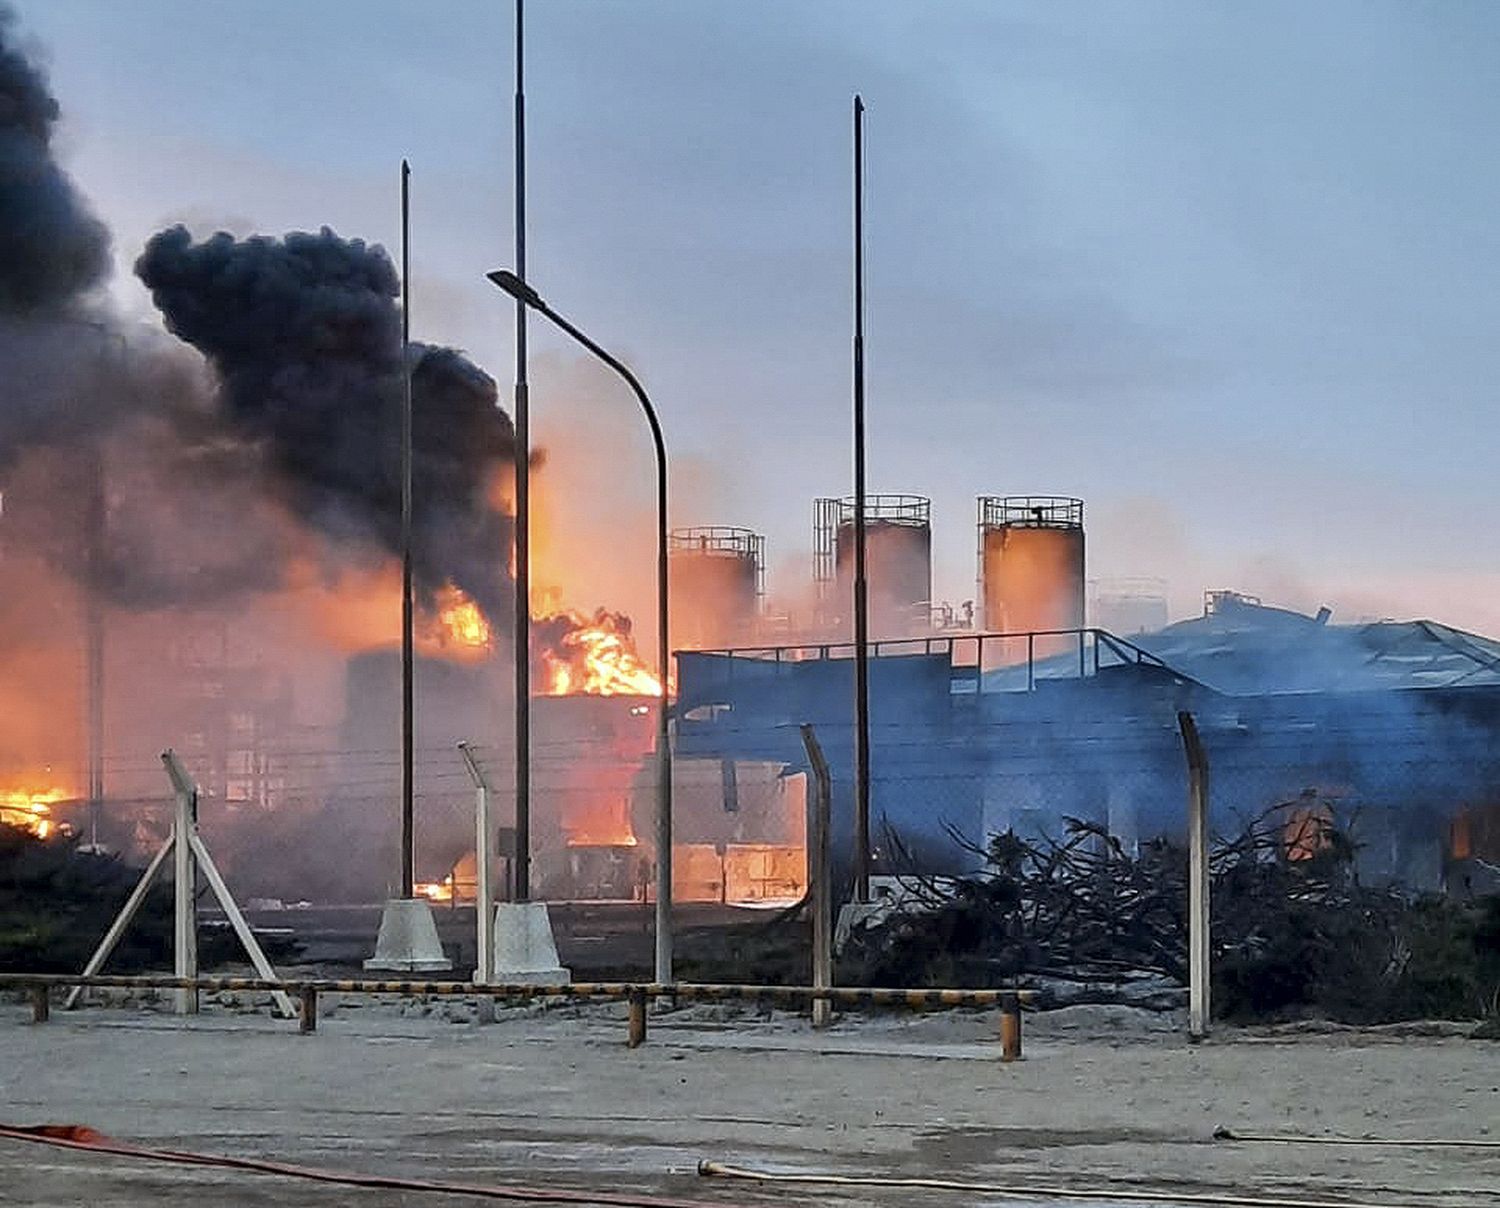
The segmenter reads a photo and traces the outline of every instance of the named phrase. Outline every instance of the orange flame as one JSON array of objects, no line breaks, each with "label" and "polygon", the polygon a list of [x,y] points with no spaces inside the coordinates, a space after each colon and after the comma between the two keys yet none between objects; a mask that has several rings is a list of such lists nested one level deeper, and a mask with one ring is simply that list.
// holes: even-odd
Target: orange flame
[{"label": "orange flame", "polygon": [[443,651],[483,656],[492,650],[493,636],[489,622],[478,605],[459,588],[449,585],[439,591],[437,601],[438,610],[429,638]]},{"label": "orange flame", "polygon": [[68,795],[64,790],[55,787],[46,789],[22,789],[0,790],[0,824],[8,825],[26,830],[41,839],[47,839],[58,831],[58,824],[51,816],[51,805],[67,799]]},{"label": "orange flame", "polygon": [[[542,633],[535,654],[541,665],[544,692],[548,695],[584,694],[605,696],[620,695],[661,696],[661,680],[646,667],[635,648],[627,619],[600,609],[591,618],[571,610],[536,618]],[[556,634],[549,643],[545,637],[547,629]]]}]

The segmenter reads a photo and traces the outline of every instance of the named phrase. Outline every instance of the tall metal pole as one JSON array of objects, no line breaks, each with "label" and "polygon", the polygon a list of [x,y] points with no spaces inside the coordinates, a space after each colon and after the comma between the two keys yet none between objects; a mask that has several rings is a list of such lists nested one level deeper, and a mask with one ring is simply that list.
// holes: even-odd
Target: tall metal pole
[{"label": "tall metal pole", "polygon": [[[89,845],[97,852],[99,841],[98,829],[104,801],[105,693],[106,634],[104,604],[100,587],[104,565],[107,519],[105,484],[105,460],[102,447],[96,443],[89,452],[90,475],[85,506],[84,535],[86,566],[84,600],[89,828]],[[102,338],[99,369],[102,380],[128,380],[125,363],[126,349],[124,337],[100,324],[88,323]],[[112,364],[108,349],[111,342],[118,348],[119,364]]]},{"label": "tall metal pole", "polygon": [[854,534],[855,557],[854,585],[855,702],[856,722],[855,745],[855,807],[853,869],[855,901],[869,902],[870,844],[870,749],[866,489],[864,370],[863,219],[863,148],[862,135],[864,104],[858,94],[853,100],[854,164],[854,327],[853,350]]},{"label": "tall metal pole", "polygon": [[673,982],[673,931],[672,927],[673,867],[672,764],[668,711],[671,658],[669,640],[668,602],[669,596],[669,552],[667,456],[659,422],[643,389],[629,376],[646,413],[653,437],[657,466],[657,599],[658,621],[657,647],[661,697],[657,712],[657,800],[656,821],[657,875],[655,921],[655,979],[660,985]]},{"label": "tall metal pole", "polygon": [[412,400],[412,369],[409,356],[410,312],[409,164],[404,158],[401,167],[401,213],[402,315],[401,348],[403,388],[401,470],[402,630],[401,661],[402,683],[401,758],[401,897],[409,899],[414,896],[414,773],[413,692],[414,666],[413,635],[414,608],[412,538],[413,409]]},{"label": "tall metal pole", "polygon": [[[516,360],[514,398],[515,451],[514,460],[515,498],[514,564],[515,834],[514,871],[515,900],[529,901],[531,723],[530,692],[529,535],[529,400],[527,330],[527,307],[524,301],[516,299]],[[515,94],[514,99],[515,146],[514,205],[516,273],[524,280],[526,272],[525,163],[525,135],[523,53],[523,0],[516,0]]]},{"label": "tall metal pole", "polygon": [[106,511],[103,456],[96,446],[91,456],[93,475],[89,490],[85,523],[87,565],[85,610],[87,690],[88,789],[90,845],[97,852],[99,841],[98,829],[104,793],[104,743],[105,635],[103,609],[98,583],[101,578]]}]

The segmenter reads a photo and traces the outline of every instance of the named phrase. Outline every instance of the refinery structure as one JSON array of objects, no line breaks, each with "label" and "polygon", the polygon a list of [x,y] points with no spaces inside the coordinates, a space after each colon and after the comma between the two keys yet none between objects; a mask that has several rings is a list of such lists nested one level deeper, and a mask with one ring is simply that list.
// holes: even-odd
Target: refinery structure
[{"label": "refinery structure", "polygon": [[[146,338],[95,305],[108,265],[108,233],[50,155],[56,104],[21,56],[22,93],[49,100],[24,132],[37,175],[33,291],[13,291],[0,349],[19,369],[0,456],[0,642],[7,653],[0,688],[0,820],[46,836],[67,828],[93,849],[138,858],[161,846],[172,824],[157,754],[171,747],[200,785],[202,823],[233,882],[266,899],[371,902],[409,890],[448,903],[479,893],[476,869],[501,868],[496,897],[528,896],[518,862],[545,899],[644,904],[655,898],[743,907],[798,904],[808,892],[808,809],[815,770],[800,728],[811,725],[828,759],[835,864],[861,880],[866,849],[881,872],[970,873],[996,833],[1048,836],[1081,818],[1128,850],[1183,830],[1180,714],[1192,714],[1215,765],[1210,814],[1219,823],[1277,808],[1358,815],[1362,876],[1464,893],[1496,876],[1500,644],[1432,621],[1347,624],[1325,611],[1304,616],[1227,589],[1207,592],[1201,615],[1170,621],[1163,582],[1090,578],[1085,500],[1070,494],[976,494],[962,518],[940,516],[925,493],[868,491],[864,478],[862,201],[855,206],[855,491],[812,498],[811,552],[770,551],[754,517],[669,513],[665,441],[645,390],[623,363],[561,318],[516,271],[486,273],[527,315],[544,315],[636,388],[658,455],[656,583],[672,620],[659,657],[642,637],[666,616],[620,600],[604,566],[639,560],[611,515],[583,541],[562,538],[521,508],[590,496],[598,480],[569,481],[509,410],[503,387],[460,349],[410,340],[405,258],[327,228],[267,238],[164,228],[148,239],[131,269],[161,320]],[[973,525],[973,595],[957,604],[939,598],[933,552]],[[475,835],[474,775],[489,777],[490,833]],[[79,250],[67,273],[43,274],[55,245]],[[517,405],[525,399],[525,338],[518,339]],[[524,576],[515,537],[523,518],[531,547]],[[511,686],[530,677],[521,711]]]},{"label": "refinery structure", "polygon": [[[1282,804],[1358,814],[1364,875],[1430,888],[1488,883],[1495,854],[1492,739],[1500,722],[1500,645],[1429,622],[1348,625],[1278,609],[1233,591],[1207,592],[1202,615],[1167,625],[1160,582],[1088,580],[1083,500],[1064,496],[980,496],[975,502],[976,600],[962,610],[933,606],[933,511],[926,496],[893,493],[869,497],[873,820],[877,869],[967,872],[989,836],[1008,830],[1044,837],[1075,817],[1099,824],[1128,848],[1182,830],[1179,710],[1192,711],[1217,758],[1212,808],[1221,822]],[[147,851],[168,823],[150,761],[114,753],[174,744],[203,782],[205,829],[217,833],[235,879],[272,898],[309,885],[332,900],[376,900],[393,853],[382,812],[394,767],[378,750],[399,714],[397,649],[384,637],[328,660],[320,693],[335,706],[308,720],[309,678],[278,666],[223,620],[172,623],[170,640],[145,620],[113,617],[99,714],[85,706],[88,668],[79,665],[76,772],[15,781],[4,800],[8,820],[71,828],[116,851]],[[796,901],[806,888],[807,761],[795,727],[813,722],[832,766],[835,854],[848,850],[854,791],[850,594],[852,500],[815,500],[809,609],[798,615],[775,605],[804,586],[768,583],[765,538],[747,527],[707,526],[673,529],[670,550],[675,669],[667,704],[675,749],[674,899],[744,906]],[[564,610],[538,612],[533,621],[534,714],[533,883],[546,899],[645,903],[653,898],[655,717],[663,698],[625,616]],[[418,771],[421,891],[442,902],[471,899],[475,884],[470,798],[451,750],[460,741],[476,744],[497,782],[509,774],[506,645],[470,598],[449,592],[424,623],[416,679],[424,736]],[[516,856],[503,797],[494,851],[504,897]],[[157,706],[144,715],[111,686],[152,683]],[[92,772],[104,797],[89,801],[86,752],[106,752]],[[326,845],[335,834],[351,859],[329,862]],[[1447,753],[1431,763],[1411,756],[1425,748]],[[149,672],[144,664],[161,648],[169,658]]]}]

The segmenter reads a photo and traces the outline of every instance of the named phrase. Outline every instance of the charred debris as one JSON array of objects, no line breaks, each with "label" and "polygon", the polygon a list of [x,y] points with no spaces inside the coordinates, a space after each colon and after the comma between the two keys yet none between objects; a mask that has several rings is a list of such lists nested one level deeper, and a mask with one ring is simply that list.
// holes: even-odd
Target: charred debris
[{"label": "charred debris", "polygon": [[[1357,819],[1340,817],[1325,804],[1298,801],[1266,811],[1214,846],[1211,857],[1213,995],[1216,1015],[1237,1023],[1315,1017],[1362,1025],[1416,1019],[1494,1020],[1500,1012],[1500,895],[1436,895],[1362,883],[1357,872]],[[1156,839],[1130,852],[1098,824],[1069,818],[1060,837],[1026,840],[1009,831],[974,852],[985,862],[982,874],[959,879],[901,875],[898,896],[885,919],[850,936],[842,954],[840,976],[852,984],[971,987],[1015,985],[1038,988],[1052,1006],[1105,1001],[1163,1010],[1186,1005],[1187,852],[1171,839]],[[900,852],[900,839],[887,834],[887,845]]]}]

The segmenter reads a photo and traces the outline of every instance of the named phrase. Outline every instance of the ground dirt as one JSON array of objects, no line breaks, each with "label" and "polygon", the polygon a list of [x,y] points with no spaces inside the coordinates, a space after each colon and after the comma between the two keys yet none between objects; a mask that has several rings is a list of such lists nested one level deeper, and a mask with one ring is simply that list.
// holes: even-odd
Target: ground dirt
[{"label": "ground dirt", "polygon": [[[1500,1136],[1500,1044],[1468,1040],[1445,1029],[1232,1031],[1190,1047],[1177,1020],[1122,1008],[1080,1007],[1027,1019],[1025,1061],[1001,1064],[993,1013],[847,1016],[821,1034],[794,1016],[712,1005],[652,1016],[647,1044],[627,1050],[622,1006],[501,1009],[497,1023],[479,1026],[466,1003],[326,1001],[316,1034],[212,999],[191,1019],[140,1009],[90,1007],[34,1026],[24,1006],[0,1006],[0,1120],[7,1124],[80,1123],[140,1145],[266,1158],[309,1166],[471,1183],[633,1190],[714,1204],[957,1205],[1017,1203],[987,1192],[749,1185],[702,1178],[695,1169],[703,1157],[771,1170],[957,1179],[979,1183],[1245,1193],[1389,1205],[1500,1208],[1500,1148],[1411,1148],[1215,1142],[1215,1127],[1316,1136],[1493,1140]],[[0,1203],[132,1208],[137,1205],[468,1205],[474,1197],[315,1185],[265,1175],[101,1157],[0,1139]]]}]

